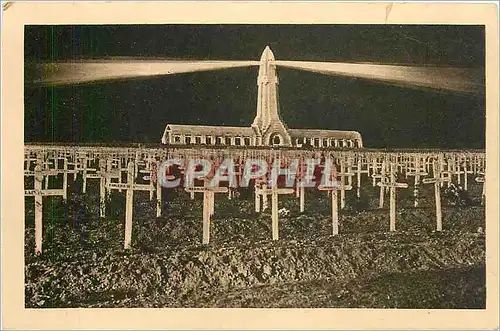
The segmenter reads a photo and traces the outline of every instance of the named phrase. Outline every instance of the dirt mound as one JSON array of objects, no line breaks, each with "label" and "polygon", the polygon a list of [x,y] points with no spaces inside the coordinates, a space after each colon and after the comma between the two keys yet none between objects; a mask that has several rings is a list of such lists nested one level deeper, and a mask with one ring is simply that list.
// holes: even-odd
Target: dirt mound
[{"label": "dirt mound", "polygon": [[[202,199],[191,200],[185,192],[167,192],[163,216],[156,219],[155,201],[150,201],[147,194],[134,194],[134,214],[132,250],[123,252],[124,220],[124,196],[117,192],[108,203],[106,219],[99,219],[97,187],[90,185],[86,194],[71,194],[67,205],[57,198],[44,199],[43,255],[34,255],[33,200],[27,199],[26,207],[25,258],[25,293],[26,307],[377,307],[423,307],[427,308],[476,306],[484,302],[484,281],[478,268],[485,264],[484,223],[484,207],[474,206],[459,208],[443,204],[443,232],[435,232],[435,216],[432,204],[413,209],[413,196],[399,195],[396,224],[397,232],[389,233],[389,210],[375,207],[377,189],[369,186],[363,189],[361,200],[356,198],[355,192],[348,192],[346,208],[340,212],[340,235],[331,237],[331,200],[325,192],[308,192],[305,213],[299,213],[297,198],[290,196],[280,197],[280,207],[290,210],[289,215],[280,218],[280,241],[272,242],[270,209],[258,214],[254,212],[253,199],[244,195],[230,200],[224,198],[216,199],[215,212],[211,227],[211,241],[209,246],[201,246],[202,226]],[[478,300],[459,301],[460,295],[478,294]],[[416,298],[419,291],[426,300],[403,300],[405,293]],[[437,295],[441,287],[445,297]],[[398,300],[384,299],[387,295]],[[391,283],[391,289],[382,290]]]},{"label": "dirt mound", "polygon": [[144,306],[194,306],[213,301],[213,296],[222,291],[255,286],[323,280],[342,285],[351,280],[368,275],[403,272],[411,270],[430,270],[480,264],[484,262],[484,237],[458,233],[453,236],[436,235],[431,237],[400,234],[326,237],[302,242],[265,242],[234,246],[214,247],[195,247],[177,251],[149,254],[137,250],[127,253],[119,253],[111,251],[78,252],[60,251],[57,257],[47,255],[31,259],[26,265],[26,298],[28,307],[70,307],[85,306],[89,307]]},{"label": "dirt mound", "polygon": [[241,307],[245,308],[254,307],[277,308],[319,308],[323,307],[340,308],[402,308],[423,309],[431,307],[435,309],[485,309],[485,270],[484,265],[477,266],[439,270],[422,270],[400,273],[383,274],[378,276],[364,277],[345,283],[333,282],[329,280],[319,280],[304,282],[289,283],[274,285],[265,285],[219,293],[207,306],[226,307]]}]

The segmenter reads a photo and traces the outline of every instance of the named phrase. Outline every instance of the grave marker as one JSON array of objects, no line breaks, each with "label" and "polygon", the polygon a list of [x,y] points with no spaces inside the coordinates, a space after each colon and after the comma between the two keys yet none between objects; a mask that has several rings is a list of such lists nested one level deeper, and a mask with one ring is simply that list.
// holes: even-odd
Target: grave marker
[{"label": "grave marker", "polygon": [[126,189],[126,199],[125,222],[125,233],[124,248],[126,249],[130,248],[132,233],[133,206],[133,201],[134,191],[150,191],[151,189],[150,184],[135,184],[135,167],[134,162],[128,162],[127,171],[127,183],[115,183],[110,181],[106,181],[105,187],[109,190],[119,190]]},{"label": "grave marker", "polygon": [[202,244],[208,244],[210,240],[210,223],[211,217],[214,212],[214,199],[215,193],[228,193],[228,187],[209,187],[209,180],[205,178],[204,185],[203,187],[198,186],[188,187],[184,188],[186,192],[197,193],[203,193],[203,233]]},{"label": "grave marker", "polygon": [[278,188],[276,184],[272,185],[271,184],[271,188],[264,188],[260,189],[259,194],[263,196],[271,195],[272,221],[272,236],[273,240],[279,240],[279,229],[278,210],[278,206],[279,202],[278,197],[281,194],[293,194],[295,189],[285,188]]},{"label": "grave marker", "polygon": [[396,164],[390,164],[390,171],[389,175],[390,177],[390,181],[382,181],[377,184],[382,188],[387,186],[390,190],[390,231],[396,231],[395,223],[396,225],[396,189],[401,188],[407,188],[408,184],[404,183],[400,183],[396,182]]},{"label": "grave marker", "polygon": [[481,201],[481,205],[484,205],[485,201],[485,173],[481,171],[478,171],[478,175],[481,175],[477,177],[476,176],[475,181],[479,183],[483,183],[482,192]]},{"label": "grave marker", "polygon": [[414,161],[414,167],[412,168],[408,168],[409,171],[406,172],[406,177],[410,176],[414,176],[414,207],[418,207],[419,190],[420,180],[421,176],[425,176],[429,174],[425,171],[425,160],[423,164],[421,162],[421,157],[420,155],[416,155]]},{"label": "grave marker", "polygon": [[60,196],[64,197],[66,195],[65,188],[59,189],[43,189],[44,174],[52,172],[46,170],[42,170],[42,166],[40,163],[35,166],[34,173],[34,189],[29,189],[24,191],[24,196],[34,196],[35,210],[35,252],[42,253],[43,219],[43,196]]},{"label": "grave marker", "polygon": [[[335,186],[318,186],[318,190],[331,192],[330,197],[331,195],[332,211],[332,234],[336,236],[339,232],[339,228],[338,219],[339,221],[338,212],[338,196],[337,191],[338,193],[339,188]],[[353,186],[345,185],[344,188],[346,190],[351,190]]]},{"label": "grave marker", "polygon": [[369,169],[363,170],[363,161],[361,157],[362,156],[358,156],[356,171],[357,175],[357,182],[356,193],[358,198],[360,197],[361,181],[361,177],[363,173],[369,174]]},{"label": "grave marker", "polygon": [[340,173],[338,174],[340,177],[340,181],[341,201],[341,209],[345,209],[345,193],[346,187],[350,186],[353,187],[350,184],[346,185],[345,180],[346,177],[349,177],[348,181],[351,182],[352,180],[352,176],[354,176],[354,173],[349,171],[345,173],[345,164],[343,159],[341,159],[340,162]]},{"label": "grave marker", "polygon": [[452,179],[448,177],[443,177],[440,172],[440,168],[438,164],[438,161],[434,161],[433,166],[433,172],[434,178],[426,178],[421,181],[425,184],[434,184],[435,192],[436,219],[436,227],[437,231],[442,231],[442,218],[441,199],[441,195],[440,195],[442,183],[445,181],[449,182]]}]

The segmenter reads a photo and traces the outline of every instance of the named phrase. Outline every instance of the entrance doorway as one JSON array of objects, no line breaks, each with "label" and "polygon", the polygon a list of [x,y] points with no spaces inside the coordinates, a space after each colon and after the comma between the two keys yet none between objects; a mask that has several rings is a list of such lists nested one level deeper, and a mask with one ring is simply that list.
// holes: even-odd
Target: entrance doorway
[{"label": "entrance doorway", "polygon": [[272,134],[270,141],[272,146],[278,146],[282,145],[282,137],[278,134],[274,134],[273,136]]}]

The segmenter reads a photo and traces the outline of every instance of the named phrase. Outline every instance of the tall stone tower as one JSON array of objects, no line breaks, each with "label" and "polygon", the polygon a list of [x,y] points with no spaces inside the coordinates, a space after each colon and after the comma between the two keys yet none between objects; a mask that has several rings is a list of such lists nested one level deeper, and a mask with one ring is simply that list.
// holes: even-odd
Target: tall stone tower
[{"label": "tall stone tower", "polygon": [[268,45],[263,52],[260,60],[259,73],[257,80],[258,89],[257,108],[257,113],[252,126],[255,131],[257,139],[256,145],[272,145],[291,146],[291,139],[287,129],[283,123],[279,115],[279,102],[277,86],[278,84],[278,79],[276,71],[275,58]]}]

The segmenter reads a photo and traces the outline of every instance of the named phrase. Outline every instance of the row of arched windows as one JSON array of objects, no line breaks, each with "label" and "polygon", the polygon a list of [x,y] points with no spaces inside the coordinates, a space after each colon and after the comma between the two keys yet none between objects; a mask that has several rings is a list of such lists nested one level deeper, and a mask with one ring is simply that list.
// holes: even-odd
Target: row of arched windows
[{"label": "row of arched windows", "polygon": [[224,135],[218,136],[190,135],[173,135],[173,140],[172,138],[174,144],[195,144],[218,145],[243,146],[250,146],[254,145],[254,138],[250,137],[240,137],[222,136]]},{"label": "row of arched windows", "polygon": [[[171,143],[176,144],[218,145],[235,146],[256,146],[255,137],[235,136],[237,137],[222,135],[218,136],[192,135],[186,135],[174,134],[172,136]],[[296,138],[292,140],[295,147],[304,147],[309,146],[321,148],[361,148],[362,146],[361,141],[357,139],[347,139],[325,138],[307,138]],[[278,136],[274,138],[278,138],[270,141],[275,145],[280,145],[281,140]]]},{"label": "row of arched windows", "polygon": [[317,138],[311,137],[313,138],[296,138],[294,141],[295,146],[299,147],[304,146],[309,146],[325,148],[329,147],[342,148],[358,148],[362,147],[361,142],[357,139],[346,139],[324,138]]}]

